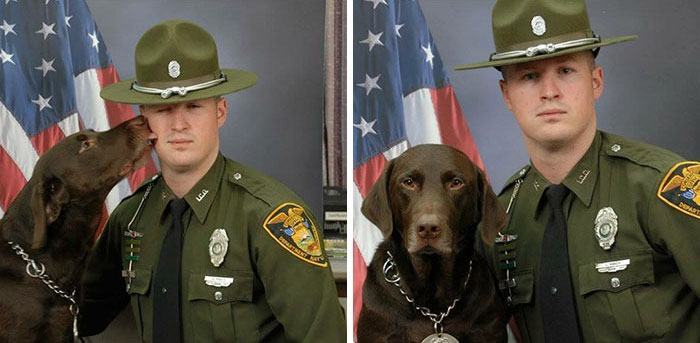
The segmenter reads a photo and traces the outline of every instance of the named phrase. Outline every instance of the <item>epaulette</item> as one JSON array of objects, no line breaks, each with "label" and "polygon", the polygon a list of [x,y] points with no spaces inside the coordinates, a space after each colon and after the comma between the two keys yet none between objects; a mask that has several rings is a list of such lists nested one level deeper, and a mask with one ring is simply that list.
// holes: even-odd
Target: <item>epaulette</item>
[{"label": "epaulette", "polygon": [[499,193],[498,192],[499,197],[501,195],[510,188],[512,187],[515,182],[519,179],[523,178],[529,171],[531,167],[530,165],[525,165],[525,166],[521,168],[510,177],[505,183],[503,187]]},{"label": "epaulette", "polygon": [[265,175],[253,169],[231,160],[227,160],[228,165],[226,169],[227,171],[227,178],[230,183],[237,185],[243,188],[250,194],[271,206],[277,205],[281,201],[285,199],[279,195],[291,193],[288,188],[272,178]]},{"label": "epaulette", "polygon": [[623,158],[639,165],[652,168],[662,173],[666,173],[671,167],[683,159],[682,157],[672,152],[662,148],[636,141],[630,140],[620,136],[602,132],[602,148],[608,156],[619,158]]}]

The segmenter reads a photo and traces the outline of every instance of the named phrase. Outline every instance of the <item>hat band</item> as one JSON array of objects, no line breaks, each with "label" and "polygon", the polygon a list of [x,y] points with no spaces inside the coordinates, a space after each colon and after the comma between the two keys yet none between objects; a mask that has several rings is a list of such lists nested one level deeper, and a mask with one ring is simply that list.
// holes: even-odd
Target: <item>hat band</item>
[{"label": "hat band", "polygon": [[171,95],[176,94],[180,95],[181,97],[186,96],[188,92],[200,90],[212,87],[224,82],[227,81],[225,74],[221,73],[219,78],[204,82],[188,86],[175,86],[162,89],[158,88],[147,87],[138,85],[137,81],[134,81],[131,86],[132,89],[138,92],[150,94],[159,94],[161,98],[166,99],[170,97]]},{"label": "hat band", "polygon": [[490,56],[490,61],[495,61],[520,57],[531,57],[542,54],[548,54],[553,53],[559,50],[577,47],[596,43],[600,42],[600,37],[594,37],[592,38],[585,38],[556,43],[540,44],[535,46],[531,46],[524,50],[515,50],[499,53],[495,53]]}]

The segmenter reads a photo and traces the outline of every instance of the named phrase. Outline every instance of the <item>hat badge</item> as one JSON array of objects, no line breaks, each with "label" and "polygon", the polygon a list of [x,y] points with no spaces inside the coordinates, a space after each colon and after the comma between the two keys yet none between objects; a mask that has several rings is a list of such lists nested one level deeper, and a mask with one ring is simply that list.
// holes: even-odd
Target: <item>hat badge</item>
[{"label": "hat badge", "polygon": [[540,16],[534,16],[531,21],[532,32],[536,35],[539,36],[543,35],[546,31],[546,24],[544,19]]},{"label": "hat badge", "polygon": [[177,78],[180,74],[180,65],[177,61],[173,60],[174,61],[170,61],[168,65],[168,72],[169,76],[173,78]]}]

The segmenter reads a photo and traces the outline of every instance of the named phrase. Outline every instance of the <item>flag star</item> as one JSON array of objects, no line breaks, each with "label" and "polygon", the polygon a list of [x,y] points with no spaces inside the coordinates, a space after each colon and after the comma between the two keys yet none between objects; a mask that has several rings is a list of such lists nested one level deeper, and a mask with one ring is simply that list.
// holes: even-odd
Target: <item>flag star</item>
[{"label": "flag star", "polygon": [[71,18],[72,20],[72,16],[65,16],[64,19],[65,20],[65,24],[69,27],[71,27],[70,22],[69,22]]},{"label": "flag star", "polygon": [[400,38],[401,38],[400,29],[405,25],[403,24],[399,24],[395,25],[395,34]]},{"label": "flag star", "polygon": [[370,134],[368,133],[377,134],[373,127],[377,120],[376,119],[370,122],[367,122],[364,117],[361,117],[361,122],[358,124],[353,124],[354,127],[360,129],[361,131],[361,136],[363,137],[368,134]]},{"label": "flag star", "polygon": [[53,28],[55,25],[55,23],[50,25],[45,24],[47,23],[42,22],[42,28],[34,33],[39,33],[43,34],[44,38],[45,41],[49,35],[52,34],[56,35],[56,33],[53,29]]},{"label": "flag star", "polygon": [[11,1],[17,2],[17,0],[5,0],[5,3],[6,5]]},{"label": "flag star", "polygon": [[372,90],[376,88],[381,90],[381,88],[378,84],[378,79],[380,78],[381,74],[377,75],[376,77],[372,78],[367,74],[366,73],[366,78],[364,83],[358,83],[355,85],[362,87],[366,89],[366,95],[369,95]]},{"label": "flag star", "polygon": [[53,108],[52,107],[49,103],[53,96],[49,96],[48,98],[43,98],[43,97],[40,93],[39,96],[37,100],[30,100],[34,103],[38,105],[39,105],[40,108],[39,109],[40,111],[47,107],[49,108]]},{"label": "flag star", "polygon": [[0,59],[2,60],[2,64],[9,62],[13,64],[15,64],[15,63],[12,59],[12,58],[14,54],[9,54],[5,51],[1,49],[0,50]]},{"label": "flag star", "polygon": [[432,70],[433,66],[433,58],[436,56],[434,56],[431,48],[431,44],[428,44],[427,48],[421,45],[421,47],[423,51],[426,55],[425,62],[428,62],[430,65]]},{"label": "flag star", "polygon": [[55,59],[50,60],[52,61],[47,61],[42,58],[42,61],[41,66],[38,66],[33,69],[42,70],[44,76],[50,71],[56,71],[53,66]]},{"label": "flag star", "polygon": [[0,27],[4,32],[5,37],[8,33],[14,33],[16,36],[17,34],[13,29],[16,24],[10,24],[3,20],[3,24]]},{"label": "flag star", "polygon": [[369,49],[370,53],[371,51],[375,45],[377,45],[384,46],[384,45],[380,40],[381,35],[382,36],[383,32],[381,32],[377,34],[375,34],[370,31],[368,31],[368,37],[364,40],[360,41],[360,43],[369,45]]},{"label": "flag star", "polygon": [[376,8],[380,3],[388,6],[387,2],[384,0],[365,0],[365,1],[373,3],[373,9],[377,9]]},{"label": "flag star", "polygon": [[97,37],[96,31],[93,31],[93,33],[88,33],[88,35],[92,41],[92,47],[94,47],[95,48],[98,53],[99,51],[99,45],[98,47],[99,41]]}]

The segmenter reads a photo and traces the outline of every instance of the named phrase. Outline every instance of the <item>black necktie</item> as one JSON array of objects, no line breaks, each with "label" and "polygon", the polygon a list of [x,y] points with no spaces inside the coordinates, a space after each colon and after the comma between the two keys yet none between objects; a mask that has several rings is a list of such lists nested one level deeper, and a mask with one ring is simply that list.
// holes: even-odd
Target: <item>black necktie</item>
[{"label": "black necktie", "polygon": [[571,281],[571,275],[569,266],[566,219],[562,209],[562,203],[568,192],[567,188],[562,184],[548,186],[545,193],[551,212],[543,237],[540,268],[540,281],[537,287],[537,297],[540,307],[544,329],[545,342],[581,342],[581,337],[579,331],[578,322]]},{"label": "black necktie", "polygon": [[172,217],[172,223],[164,238],[154,279],[154,283],[151,291],[153,295],[153,342],[178,343],[182,341],[181,327],[180,296],[181,255],[183,231],[182,216],[188,207],[186,199],[174,199],[169,205]]}]

